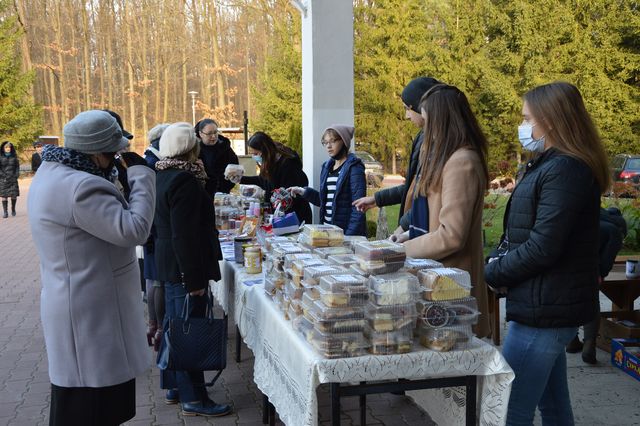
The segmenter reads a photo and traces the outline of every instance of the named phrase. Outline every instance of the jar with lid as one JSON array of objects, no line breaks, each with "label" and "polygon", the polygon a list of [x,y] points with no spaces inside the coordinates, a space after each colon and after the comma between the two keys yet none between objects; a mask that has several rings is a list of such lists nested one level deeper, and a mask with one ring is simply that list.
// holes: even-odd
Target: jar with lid
[{"label": "jar with lid", "polygon": [[261,259],[261,251],[260,247],[256,246],[246,248],[244,256],[244,265],[248,274],[258,274],[262,272]]}]

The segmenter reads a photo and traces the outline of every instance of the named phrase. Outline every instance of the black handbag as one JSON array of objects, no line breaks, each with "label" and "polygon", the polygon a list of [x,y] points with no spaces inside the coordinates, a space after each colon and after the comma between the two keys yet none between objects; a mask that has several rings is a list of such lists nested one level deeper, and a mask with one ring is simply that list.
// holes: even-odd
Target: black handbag
[{"label": "black handbag", "polygon": [[189,294],[186,295],[182,313],[180,317],[169,320],[168,327],[165,331],[161,349],[158,353],[157,364],[160,369],[187,371],[208,371],[215,370],[219,371],[213,380],[205,385],[211,386],[219,376],[226,365],[227,343],[227,324],[228,320],[226,314],[221,318],[214,318],[212,294],[208,290],[206,312],[204,317],[190,317],[189,302],[190,298]]}]

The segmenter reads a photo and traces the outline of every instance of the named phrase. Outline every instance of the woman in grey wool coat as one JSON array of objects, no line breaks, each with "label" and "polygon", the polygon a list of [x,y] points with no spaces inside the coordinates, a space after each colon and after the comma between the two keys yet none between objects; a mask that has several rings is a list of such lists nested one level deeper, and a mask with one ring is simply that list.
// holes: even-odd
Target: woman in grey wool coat
[{"label": "woman in grey wool coat", "polygon": [[129,145],[114,117],[103,111],[92,110],[80,113],[64,126],[64,147],[46,146],[43,152],[43,163],[32,181],[28,197],[28,213],[31,230],[40,260],[42,288],[41,295],[41,317],[47,352],[51,384],[50,425],[117,425],[135,417],[135,377],[146,372],[151,362],[146,343],[143,308],[139,287],[139,270],[134,246],[143,244],[148,237],[153,220],[155,201],[155,174],[136,153],[123,153],[120,161],[126,168],[131,191],[128,202],[112,181],[115,154]]}]

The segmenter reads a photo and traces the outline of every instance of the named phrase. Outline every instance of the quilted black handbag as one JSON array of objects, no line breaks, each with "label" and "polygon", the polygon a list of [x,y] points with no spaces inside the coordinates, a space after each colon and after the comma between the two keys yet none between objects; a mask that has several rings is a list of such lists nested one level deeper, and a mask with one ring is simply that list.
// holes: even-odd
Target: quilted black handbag
[{"label": "quilted black handbag", "polygon": [[212,294],[208,290],[206,312],[204,317],[190,317],[189,302],[190,298],[189,294],[186,295],[181,316],[170,320],[168,327],[165,331],[162,347],[158,354],[158,367],[166,370],[208,371],[215,370],[220,371],[208,386],[212,385],[226,366],[227,340],[227,315],[220,318],[214,318]]}]

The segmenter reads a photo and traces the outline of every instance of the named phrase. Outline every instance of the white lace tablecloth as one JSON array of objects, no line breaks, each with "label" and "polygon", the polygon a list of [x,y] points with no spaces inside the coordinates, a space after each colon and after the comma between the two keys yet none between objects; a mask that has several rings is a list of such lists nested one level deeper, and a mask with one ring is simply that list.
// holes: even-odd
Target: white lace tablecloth
[{"label": "white lace tablecloth", "polygon": [[[248,275],[237,265],[228,263],[235,281],[223,283],[222,287],[229,287],[225,292],[234,296],[234,317],[244,341],[254,354],[254,382],[275,407],[282,421],[290,425],[314,425],[318,424],[316,388],[323,383],[348,383],[366,381],[437,378],[472,375],[478,376],[479,413],[478,420],[480,425],[502,425],[505,421],[511,383],[514,377],[514,373],[496,348],[476,338],[473,349],[461,351],[435,352],[416,345],[413,352],[405,354],[337,359],[326,359],[317,354],[284,317],[278,308],[265,293],[262,284],[256,284],[257,275]],[[418,395],[428,394],[428,398],[418,397],[419,401],[432,418],[440,424],[452,425],[465,424],[465,388],[448,388],[411,392]]]}]

